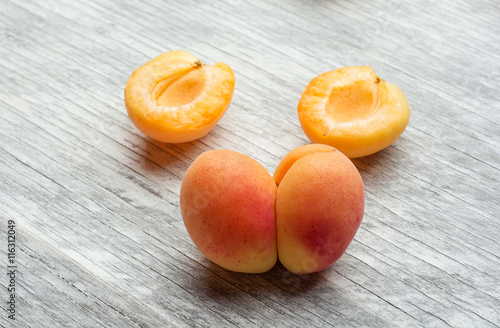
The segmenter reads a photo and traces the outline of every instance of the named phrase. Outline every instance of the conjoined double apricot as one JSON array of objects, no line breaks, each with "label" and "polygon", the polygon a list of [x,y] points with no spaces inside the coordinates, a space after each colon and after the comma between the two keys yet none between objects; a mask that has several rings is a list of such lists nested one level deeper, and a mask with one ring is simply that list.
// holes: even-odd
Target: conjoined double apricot
[{"label": "conjoined double apricot", "polygon": [[326,144],[334,147],[350,158],[360,157],[370,155],[391,145],[404,131],[409,121],[410,109],[406,98],[401,90],[392,83],[379,79],[371,67],[364,66],[360,67],[346,67],[319,75],[312,80],[303,93],[298,106],[298,114],[301,125],[305,133],[312,142]]},{"label": "conjoined double apricot", "polygon": [[292,150],[279,164],[273,177],[255,160],[243,154],[227,150],[213,150],[201,154],[187,170],[181,185],[180,207],[184,223],[191,238],[200,251],[211,261],[226,269],[239,272],[258,273],[271,269],[279,258],[280,262],[293,273],[305,274],[323,270],[339,259],[345,251],[359,228],[364,212],[364,189],[362,179],[354,164],[342,153],[327,145],[305,145]]},{"label": "conjoined double apricot", "polygon": [[216,124],[226,111],[231,101],[235,82],[234,73],[227,64],[217,63],[212,66],[202,64],[200,60],[186,51],[171,51],[156,57],[134,71],[127,82],[125,89],[125,102],[129,117],[138,129],[151,138],[164,142],[175,143],[191,141],[206,135]]}]

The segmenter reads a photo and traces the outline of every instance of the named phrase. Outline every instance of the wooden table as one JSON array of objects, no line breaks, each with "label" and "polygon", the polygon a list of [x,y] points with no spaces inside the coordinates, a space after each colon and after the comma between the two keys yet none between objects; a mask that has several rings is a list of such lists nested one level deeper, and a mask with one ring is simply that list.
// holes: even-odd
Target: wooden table
[{"label": "wooden table", "polygon": [[[2,327],[91,327],[248,326],[271,327],[500,327],[500,141],[500,4],[494,0],[463,1],[342,1],[296,0],[276,1],[140,1],[0,0],[0,230],[2,271],[0,301]],[[184,227],[179,208],[179,190],[184,173],[192,161],[204,151],[221,148],[239,151],[258,160],[271,174],[282,157],[295,147],[309,143],[299,124],[296,111],[298,100],[309,80],[324,72],[350,65],[370,65],[380,77],[398,85],[408,97],[412,112],[408,130],[390,147],[372,156],[353,160],[365,181],[366,213],[356,237],[342,258],[324,272],[301,276],[293,275],[279,265],[264,274],[234,274],[212,264],[195,248]],[[134,69],[159,54],[176,48],[190,51],[206,63],[226,62],[236,73],[236,88],[231,106],[217,126],[205,137],[186,144],[163,144],[143,136],[128,119],[123,100],[124,85]],[[8,235],[16,235],[14,252],[8,251]],[[14,295],[15,322],[9,318],[10,299]]]}]

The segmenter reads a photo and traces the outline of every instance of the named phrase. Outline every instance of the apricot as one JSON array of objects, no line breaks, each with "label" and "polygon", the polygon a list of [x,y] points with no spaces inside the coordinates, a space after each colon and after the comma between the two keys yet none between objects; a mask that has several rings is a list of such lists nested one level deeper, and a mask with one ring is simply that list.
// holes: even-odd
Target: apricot
[{"label": "apricot", "polygon": [[370,67],[362,66],[360,67],[346,67],[319,75],[313,79],[305,89],[299,102],[298,109],[298,114],[301,126],[308,138],[314,143],[326,144],[334,147],[350,158],[366,156],[381,150],[391,145],[404,131],[409,122],[410,110],[408,102],[402,91],[392,83],[380,79]]},{"label": "apricot", "polygon": [[213,65],[205,65],[196,57],[185,51],[172,51],[160,55],[136,69],[129,78],[125,88],[125,102],[128,114],[135,126],[146,135],[159,141],[170,143],[178,143],[190,141],[203,137],[211,130],[225,113],[232,99],[235,81],[234,73],[228,65],[223,63],[217,63]]},{"label": "apricot", "polygon": [[296,148],[283,158],[272,177],[263,166],[248,156],[230,150],[214,150],[203,153],[189,167],[182,181],[180,197],[181,214],[188,233],[199,250],[211,261],[226,269],[239,272],[258,273],[271,269],[278,259],[290,272],[302,274],[323,270],[338,260],[345,251],[356,234],[364,214],[364,190],[361,176],[351,161],[339,151],[329,145],[313,144]]},{"label": "apricot", "polygon": [[195,245],[209,260],[226,269],[238,272],[255,273],[265,272],[274,266],[277,260],[275,218],[276,186],[273,179],[264,167],[252,158],[237,152],[226,150],[213,150],[204,153],[197,157],[186,172],[181,185],[180,200],[181,213],[187,230]]},{"label": "apricot", "polygon": [[281,160],[275,172],[274,178],[277,185],[276,218],[277,244],[279,261],[291,272],[302,274],[316,272],[324,269],[338,260],[346,250],[358,230],[364,214],[364,189],[362,179],[354,164],[341,152],[330,146],[313,144],[299,147],[293,150]]}]

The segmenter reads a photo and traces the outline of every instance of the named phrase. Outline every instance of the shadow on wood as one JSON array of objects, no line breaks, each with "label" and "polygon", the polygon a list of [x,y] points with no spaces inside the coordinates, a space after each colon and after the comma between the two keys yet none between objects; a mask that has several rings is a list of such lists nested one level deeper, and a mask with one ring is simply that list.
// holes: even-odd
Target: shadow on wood
[{"label": "shadow on wood", "polygon": [[146,137],[138,139],[134,146],[134,150],[137,154],[137,161],[145,171],[152,173],[163,170],[176,171],[181,178],[189,166],[201,153],[214,148],[218,148],[213,146],[217,137],[210,133],[199,139],[190,142],[173,144],[165,143]]},{"label": "shadow on wood", "polygon": [[264,273],[258,274],[239,273],[226,270],[210,262],[203,275],[198,275],[198,279],[192,281],[192,287],[212,299],[216,300],[221,298],[226,299],[228,298],[237,303],[243,302],[248,296],[272,298],[276,295],[283,295],[300,297],[312,290],[326,280],[323,276],[324,273],[330,271],[330,269],[321,272],[304,275],[297,275],[292,273],[282,266],[279,262],[270,270]]},{"label": "shadow on wood", "polygon": [[358,169],[365,183],[365,189],[369,182],[377,183],[376,180],[383,179],[388,183],[387,179],[390,179],[390,174],[384,174],[384,177],[380,177],[382,173],[392,172],[399,166],[401,161],[398,157],[405,155],[393,146],[390,146],[371,155],[363,157],[352,159],[352,161]]}]

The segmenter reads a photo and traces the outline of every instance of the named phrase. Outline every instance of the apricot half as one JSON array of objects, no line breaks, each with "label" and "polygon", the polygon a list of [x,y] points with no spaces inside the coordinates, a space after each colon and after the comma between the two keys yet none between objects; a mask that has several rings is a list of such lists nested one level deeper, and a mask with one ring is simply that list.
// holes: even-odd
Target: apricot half
[{"label": "apricot half", "polygon": [[272,268],[277,261],[275,217],[276,186],[271,176],[263,166],[253,159],[243,154],[227,150],[212,150],[204,153],[197,157],[186,172],[181,185],[180,202],[181,213],[187,230],[196,247],[211,261],[226,269],[237,272],[256,273],[264,272]]},{"label": "apricot half", "polygon": [[129,78],[125,88],[125,103],[129,117],[137,128],[149,137],[163,142],[176,143],[191,141],[206,135],[216,124],[224,114],[230,104],[233,93],[235,81],[234,73],[227,64],[217,63],[213,66],[202,64],[200,60],[186,51],[171,51],[158,56],[136,69]]},{"label": "apricot half", "polygon": [[279,164],[274,175],[275,182],[279,185],[277,191],[276,216],[277,246],[279,260],[290,272],[302,274],[316,272],[324,269],[338,260],[349,246],[359,227],[364,214],[364,189],[362,179],[356,167],[344,154],[330,146],[313,144],[299,147],[291,151]]},{"label": "apricot half", "polygon": [[314,143],[326,144],[334,147],[350,158],[360,157],[370,155],[391,145],[404,131],[409,121],[410,109],[406,97],[398,87],[391,83],[380,79],[370,67],[361,66],[359,67],[347,67],[325,73],[314,78],[306,88],[299,102],[298,109],[298,115],[302,128],[309,139]]}]

